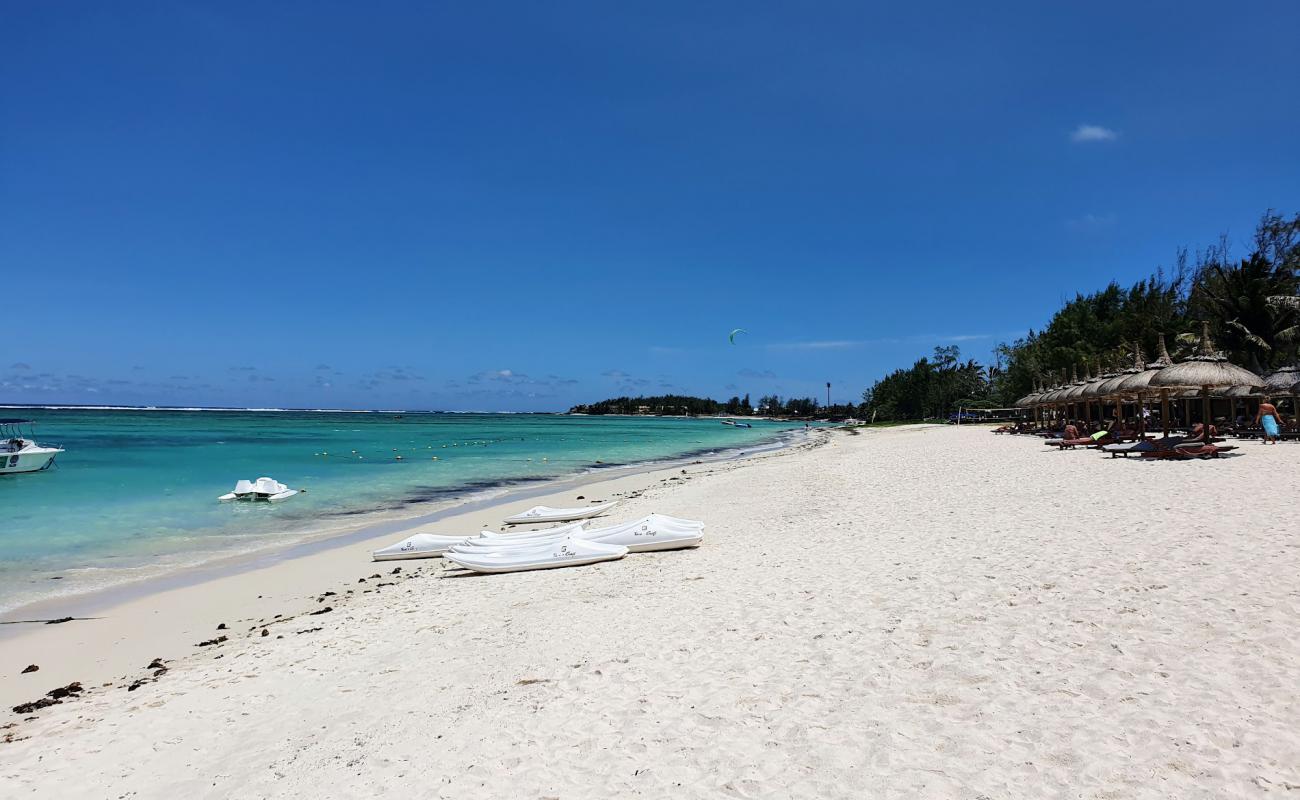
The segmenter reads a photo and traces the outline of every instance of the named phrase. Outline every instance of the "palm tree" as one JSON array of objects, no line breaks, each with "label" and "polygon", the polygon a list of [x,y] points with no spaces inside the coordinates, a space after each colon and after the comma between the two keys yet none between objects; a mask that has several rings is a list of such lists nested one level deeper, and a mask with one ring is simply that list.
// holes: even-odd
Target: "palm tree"
[{"label": "palm tree", "polygon": [[1257,252],[1233,266],[1212,257],[1198,268],[1190,303],[1194,313],[1208,319],[1217,320],[1221,342],[1234,359],[1258,373],[1275,363],[1284,360],[1294,338],[1298,315],[1296,309],[1275,301],[1276,297],[1294,294],[1296,281],[1293,271],[1272,262],[1263,252]]}]

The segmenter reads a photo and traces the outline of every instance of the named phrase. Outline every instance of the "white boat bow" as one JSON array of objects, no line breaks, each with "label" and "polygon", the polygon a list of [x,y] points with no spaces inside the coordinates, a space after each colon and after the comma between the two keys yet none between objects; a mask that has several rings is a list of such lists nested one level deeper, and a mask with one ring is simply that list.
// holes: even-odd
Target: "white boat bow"
[{"label": "white boat bow", "polygon": [[440,557],[450,548],[463,543],[473,538],[472,536],[458,536],[424,533],[413,535],[394,544],[372,551],[372,558],[376,561],[399,560]]},{"label": "white boat bow", "polygon": [[38,444],[32,437],[33,421],[25,419],[7,419],[0,419],[0,475],[27,473],[44,471],[53,465],[56,456],[64,451],[61,447]]}]

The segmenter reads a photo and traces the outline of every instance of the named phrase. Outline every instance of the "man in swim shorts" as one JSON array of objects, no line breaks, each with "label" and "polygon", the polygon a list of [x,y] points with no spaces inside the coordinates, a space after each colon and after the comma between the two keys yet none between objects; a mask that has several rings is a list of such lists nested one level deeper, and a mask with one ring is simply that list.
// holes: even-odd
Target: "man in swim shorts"
[{"label": "man in swim shorts", "polygon": [[1278,440],[1281,426],[1281,417],[1275,406],[1271,402],[1269,397],[1265,396],[1261,401],[1255,422],[1262,425],[1264,444],[1276,444]]}]

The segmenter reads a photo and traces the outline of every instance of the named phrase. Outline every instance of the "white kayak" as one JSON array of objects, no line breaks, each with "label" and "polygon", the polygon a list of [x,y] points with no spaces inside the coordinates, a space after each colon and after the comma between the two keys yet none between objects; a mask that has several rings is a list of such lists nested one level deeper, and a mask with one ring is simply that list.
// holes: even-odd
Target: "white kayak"
[{"label": "white kayak", "polygon": [[414,535],[392,545],[372,551],[372,558],[376,561],[398,560],[439,557],[447,550],[472,538],[468,536],[453,536],[423,533]]},{"label": "white kayak", "polygon": [[[542,534],[549,534],[568,529],[575,529],[591,522],[579,521],[542,529],[519,532],[508,532],[500,533],[488,531],[483,532],[482,536],[511,537],[521,537]],[[656,513],[652,513],[640,519],[676,527],[701,529],[705,528],[705,523],[701,521],[675,517]]]},{"label": "white kayak", "polygon": [[493,531],[483,531],[476,535],[415,534],[396,543],[372,552],[373,559],[377,561],[442,557],[451,548],[489,548],[502,549],[547,543],[571,535],[584,540],[628,546],[631,552],[676,549],[697,546],[702,539],[703,522],[657,514],[652,514],[635,521],[602,528],[584,529],[585,522],[577,522],[540,530],[517,533],[501,533]]},{"label": "white kayak", "polygon": [[505,573],[578,566],[620,559],[629,552],[627,547],[602,544],[567,537],[533,547],[512,548],[498,552],[476,553],[470,554],[449,552],[444,555],[444,559],[470,570],[483,573]]},{"label": "white kayak", "polygon": [[574,523],[545,530],[519,534],[502,534],[491,531],[483,531],[478,534],[462,535],[452,535],[425,533],[415,534],[394,544],[372,551],[372,558],[376,561],[428,558],[440,557],[451,547],[470,541],[492,537],[520,541],[529,540],[534,534],[547,533],[554,537],[566,534],[581,527],[582,523]]},{"label": "white kayak", "polygon": [[486,531],[478,537],[465,540],[451,548],[451,552],[462,553],[500,552],[515,549],[524,549],[559,540],[566,537],[595,543],[625,546],[632,552],[645,552],[696,547],[703,540],[702,523],[698,527],[680,525],[672,518],[653,514],[635,521],[601,528],[587,529],[583,527],[545,530],[513,535],[490,535]]},{"label": "white kayak", "polygon": [[299,490],[291,489],[285,485],[268,477],[261,477],[254,481],[243,479],[237,481],[234,490],[219,497],[218,501],[225,502],[238,500],[249,501],[278,502],[299,494]]},{"label": "white kayak", "polygon": [[559,522],[591,518],[604,513],[615,506],[618,501],[611,501],[586,507],[570,508],[557,508],[546,506],[537,506],[505,519],[505,524],[520,524],[550,522]]}]

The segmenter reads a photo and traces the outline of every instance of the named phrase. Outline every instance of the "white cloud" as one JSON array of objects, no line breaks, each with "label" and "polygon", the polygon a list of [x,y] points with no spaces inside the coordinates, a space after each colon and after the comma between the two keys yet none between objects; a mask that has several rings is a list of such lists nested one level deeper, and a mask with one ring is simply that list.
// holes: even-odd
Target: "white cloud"
[{"label": "white cloud", "polygon": [[809,341],[778,343],[768,346],[773,349],[788,350],[810,350],[833,349],[844,349],[862,346],[873,342],[865,340],[822,340],[818,341]]},{"label": "white cloud", "polygon": [[1070,135],[1071,141],[1078,143],[1101,142],[1113,141],[1117,139],[1119,134],[1113,130],[1099,125],[1081,124]]},{"label": "white cloud", "polygon": [[1089,213],[1079,217],[1066,220],[1066,227],[1074,231],[1096,231],[1114,227],[1117,223],[1117,216],[1113,213],[1095,214]]}]

